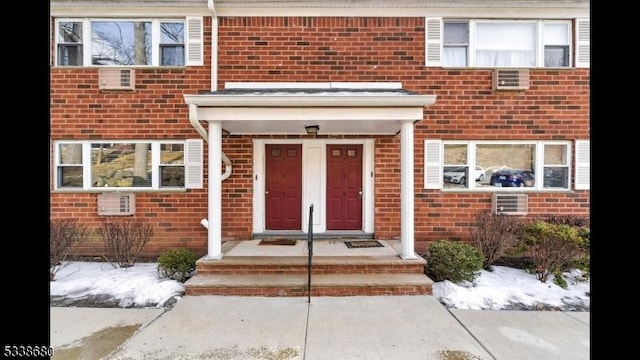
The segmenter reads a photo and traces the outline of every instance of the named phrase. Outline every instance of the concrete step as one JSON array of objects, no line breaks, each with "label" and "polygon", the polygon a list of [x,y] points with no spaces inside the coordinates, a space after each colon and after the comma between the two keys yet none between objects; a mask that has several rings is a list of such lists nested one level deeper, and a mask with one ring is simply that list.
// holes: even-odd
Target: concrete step
[{"label": "concrete step", "polygon": [[[228,256],[218,260],[209,260],[201,259],[197,261],[197,275],[216,274],[239,275],[246,274],[308,274],[309,257],[297,256],[261,257],[257,256]],[[403,260],[396,256],[314,256],[312,260],[312,274],[338,274],[405,273],[424,274],[426,260],[422,258],[411,260]]]},{"label": "concrete step", "polygon": [[[311,296],[369,296],[392,295],[417,295],[432,294],[433,281],[423,274],[411,273],[373,273],[361,274],[350,273],[346,274],[311,274]],[[185,295],[225,295],[248,296],[308,296],[308,274],[199,274],[185,282]]]}]

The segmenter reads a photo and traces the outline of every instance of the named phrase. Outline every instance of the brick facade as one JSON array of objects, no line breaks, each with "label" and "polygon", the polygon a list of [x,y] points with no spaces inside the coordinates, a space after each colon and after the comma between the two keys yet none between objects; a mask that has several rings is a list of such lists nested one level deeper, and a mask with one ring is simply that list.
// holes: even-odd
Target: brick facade
[{"label": "brick facade", "polygon": [[[467,241],[476,213],[491,209],[491,192],[447,192],[423,189],[424,139],[461,140],[563,140],[590,139],[589,69],[531,69],[531,88],[525,91],[497,92],[492,90],[491,69],[447,69],[424,66],[424,17],[378,18],[372,17],[265,17],[220,17],[218,32],[218,88],[223,89],[226,82],[401,82],[404,89],[427,95],[437,95],[436,104],[425,108],[423,120],[415,124],[415,249],[424,252],[432,241],[444,239]],[[204,17],[205,66],[178,68],[136,68],[136,91],[102,91],[98,89],[98,68],[51,67],[51,140],[118,139],[192,139],[200,137],[189,122],[183,95],[211,91],[211,18]],[[169,248],[188,247],[202,255],[207,252],[207,231],[198,222],[207,216],[206,150],[205,153],[205,188],[200,190],[136,192],[136,217],[150,222],[154,229],[153,240],[144,248],[143,256],[155,256]],[[250,238],[252,230],[252,137],[224,134],[222,141],[223,152],[233,161],[233,174],[222,184],[222,240],[240,240]],[[395,240],[400,234],[400,136],[376,136],[375,145],[375,237]],[[529,192],[529,217],[566,214],[589,217],[590,191],[570,190],[561,192]],[[51,218],[77,218],[93,229],[107,219],[96,214],[96,192],[51,191]],[[95,241],[74,250],[78,255],[100,255],[101,243]]]}]

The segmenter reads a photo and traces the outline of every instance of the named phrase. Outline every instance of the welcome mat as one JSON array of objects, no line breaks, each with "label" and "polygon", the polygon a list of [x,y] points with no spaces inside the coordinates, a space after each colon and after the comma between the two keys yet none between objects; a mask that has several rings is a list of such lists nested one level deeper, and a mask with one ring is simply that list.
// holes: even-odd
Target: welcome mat
[{"label": "welcome mat", "polygon": [[384,245],[375,240],[363,240],[365,241],[359,240],[361,241],[344,241],[344,244],[349,248],[369,248],[380,247],[384,247]]},{"label": "welcome mat", "polygon": [[293,239],[262,239],[259,243],[258,245],[285,245],[289,246],[296,245],[297,240]]}]

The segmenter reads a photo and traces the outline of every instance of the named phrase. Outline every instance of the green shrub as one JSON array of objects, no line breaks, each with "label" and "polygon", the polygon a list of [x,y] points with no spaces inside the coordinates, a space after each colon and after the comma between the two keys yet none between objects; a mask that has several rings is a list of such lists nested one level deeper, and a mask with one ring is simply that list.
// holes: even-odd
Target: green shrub
[{"label": "green shrub", "polygon": [[542,282],[546,282],[551,275],[555,273],[559,273],[567,269],[572,263],[588,254],[589,244],[589,233],[577,226],[569,225],[562,223],[551,223],[539,220],[536,220],[526,228],[523,243],[529,253],[534,264],[537,278]]},{"label": "green shrub", "polygon": [[483,268],[484,257],[480,250],[468,244],[453,242],[446,240],[440,240],[430,245],[429,250],[429,256],[427,260],[426,273],[435,281],[449,280],[455,283],[463,281],[473,281],[480,273]]},{"label": "green shrub", "polygon": [[182,249],[176,249],[167,251],[161,254],[158,259],[158,270],[161,275],[182,282],[186,280],[195,269],[197,260],[199,256],[190,250],[184,248]]},{"label": "green shrub", "polygon": [[554,280],[553,278],[554,285],[555,284],[564,289],[568,289],[568,284],[565,278],[564,278],[561,270],[557,269],[553,271]]}]

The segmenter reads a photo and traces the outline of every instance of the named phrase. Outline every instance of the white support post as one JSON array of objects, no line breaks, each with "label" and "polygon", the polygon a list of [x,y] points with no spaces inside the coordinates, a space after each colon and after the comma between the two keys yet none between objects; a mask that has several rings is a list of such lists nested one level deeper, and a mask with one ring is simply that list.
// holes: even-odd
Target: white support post
[{"label": "white support post", "polygon": [[220,121],[210,121],[208,132],[208,153],[209,163],[208,186],[208,220],[209,224],[208,229],[208,258],[215,259],[222,259],[221,212],[222,166],[222,127]]},{"label": "white support post", "polygon": [[402,248],[401,259],[417,259],[414,249],[414,137],[413,120],[403,120],[401,130],[401,246]]}]

